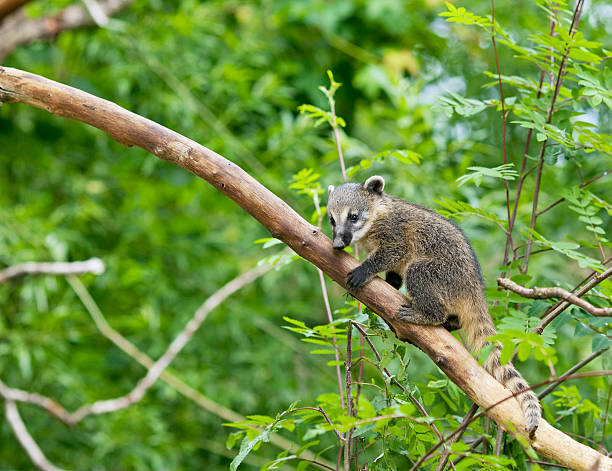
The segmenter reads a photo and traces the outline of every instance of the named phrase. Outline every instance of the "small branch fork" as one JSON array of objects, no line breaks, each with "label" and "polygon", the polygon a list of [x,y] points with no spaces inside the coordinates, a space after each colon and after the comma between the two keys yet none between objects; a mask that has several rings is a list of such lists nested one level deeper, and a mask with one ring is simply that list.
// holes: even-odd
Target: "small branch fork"
[{"label": "small branch fork", "polygon": [[37,394],[10,388],[0,381],[0,393],[5,399],[29,402],[39,406],[69,425],[73,425],[79,422],[89,415],[96,414],[102,414],[124,409],[139,401],[156,381],[167,367],[174,359],[199,328],[209,313],[231,295],[243,287],[251,283],[271,269],[272,265],[262,265],[239,276],[228,283],[212,295],[204,302],[184,328],[175,338],[164,353],[148,370],[146,374],[129,393],[116,398],[98,401],[83,406],[71,413],[66,411],[63,407],[53,400]]},{"label": "small branch fork", "polygon": [[[162,356],[155,362],[149,361],[147,374],[140,380],[134,389],[127,394],[114,399],[98,401],[84,406],[71,413],[54,400],[43,395],[9,387],[0,378],[0,395],[5,401],[5,415],[17,438],[34,464],[44,471],[61,470],[49,462],[27,430],[17,410],[15,402],[24,402],[39,406],[51,415],[70,425],[74,425],[89,415],[107,413],[126,408],[139,401],[161,375],[195,333],[210,312],[236,291],[256,280],[271,269],[273,265],[261,265],[237,277],[225,285],[206,300],[170,345]],[[95,258],[84,262],[38,263],[27,263],[11,267],[0,272],[2,282],[25,274],[47,274],[68,276],[69,282],[82,298],[84,288],[74,276],[75,274],[92,273],[103,273],[104,265],[100,259]],[[129,352],[133,357],[135,347],[118,334],[111,339],[116,343],[116,336],[125,341],[119,343],[122,349]],[[104,319],[100,320],[94,316],[97,325],[104,331],[111,329]],[[138,357],[149,358],[137,350]]]},{"label": "small branch fork", "polygon": [[[144,367],[149,369],[156,363],[127,339],[109,325],[99,308],[85,287],[77,277],[69,276],[67,280],[87,310],[101,334],[126,354]],[[166,369],[161,374],[159,378],[179,393],[199,406],[228,422],[240,422],[246,420],[245,417],[227,408],[205,396]],[[271,443],[283,450],[295,451],[299,449],[298,445],[278,434],[274,433],[269,436]],[[303,450],[299,457],[310,460],[317,459],[320,463],[324,461],[309,450]]]},{"label": "small branch fork", "polygon": [[507,278],[497,278],[498,286],[509,290],[525,298],[536,299],[563,298],[566,302],[579,306],[594,316],[612,316],[612,308],[599,308],[584,300],[572,293],[560,287],[542,287],[527,288],[518,284]]},{"label": "small branch fork", "polygon": [[[218,154],[171,130],[124,109],[113,103],[36,75],[15,69],[0,66],[0,101],[24,103],[44,109],[57,115],[85,122],[106,132],[124,145],[136,145],[167,161],[179,166],[206,180],[221,192],[231,198],[269,230],[272,236],[282,240],[299,255],[319,267],[331,278],[345,288],[347,273],[359,265],[358,261],[348,254],[334,251],[329,239],[314,226],[303,219],[291,208],[241,168]],[[404,296],[381,279],[377,278],[352,294],[377,313],[392,327],[399,339],[412,342],[426,353],[444,373],[481,407],[487,410],[487,414],[505,429],[516,435],[526,436],[523,430],[523,416],[517,401],[513,399],[500,403],[499,399],[505,397],[508,391],[484,370],[454,336],[442,328],[413,325],[402,321],[397,316],[398,309],[405,301]],[[554,460],[573,469],[588,471],[598,462],[600,469],[612,470],[612,459],[578,442],[542,420],[531,445],[540,456]]]}]

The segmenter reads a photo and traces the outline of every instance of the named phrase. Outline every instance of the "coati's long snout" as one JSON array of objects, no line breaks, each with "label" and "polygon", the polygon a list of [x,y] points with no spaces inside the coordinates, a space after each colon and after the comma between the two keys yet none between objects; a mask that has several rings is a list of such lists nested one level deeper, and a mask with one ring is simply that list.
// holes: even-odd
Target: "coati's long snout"
[{"label": "coati's long snout", "polygon": [[353,237],[351,233],[347,232],[341,232],[338,235],[334,229],[333,236],[332,245],[334,249],[339,250],[343,249],[351,244]]}]

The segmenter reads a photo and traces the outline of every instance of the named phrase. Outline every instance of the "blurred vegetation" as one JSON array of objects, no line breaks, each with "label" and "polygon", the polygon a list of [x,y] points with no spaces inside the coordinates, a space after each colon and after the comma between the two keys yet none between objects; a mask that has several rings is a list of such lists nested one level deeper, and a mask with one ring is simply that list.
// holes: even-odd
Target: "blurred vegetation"
[{"label": "blurred vegetation", "polygon": [[[309,219],[314,211],[312,200],[289,188],[292,177],[306,167],[319,175],[320,188],[342,181],[332,130],[297,111],[304,102],[328,110],[327,98],[317,88],[328,85],[327,69],[342,85],[335,94],[336,112],[347,124],[339,130],[347,166],[355,168],[354,180],[381,173],[387,180],[386,191],[455,216],[473,244],[482,265],[498,325],[514,332],[527,317],[541,315],[553,301],[516,303],[497,293],[495,280],[502,272],[518,274],[519,257],[511,269],[503,264],[506,236],[491,219],[508,221],[503,178],[491,172],[456,181],[473,167],[494,168],[503,164],[501,118],[495,59],[486,21],[480,29],[438,15],[454,9],[437,0],[329,1],[319,0],[233,1],[139,0],[111,21],[109,27],[62,33],[52,42],[36,42],[13,51],[3,65],[24,69],[104,97],[183,134],[236,162]],[[30,261],[69,261],[100,257],[108,265],[104,274],[81,277],[111,325],[153,358],[158,358],[205,298],[276,250],[253,243],[269,234],[242,210],[203,181],[136,148],[125,148],[98,130],[24,105],[5,105],[0,110],[0,266]],[[338,332],[311,328],[328,323],[316,269],[304,261],[291,262],[241,290],[214,311],[170,369],[207,397],[243,415],[273,416],[294,404],[335,408],[335,368],[285,325],[326,340]],[[528,165],[537,164],[540,141],[551,139],[540,186],[540,209],[563,197],[568,200],[539,217],[535,230],[541,235],[531,257],[525,284],[571,289],[593,270],[588,267],[610,255],[610,176],[598,179],[581,192],[576,187],[610,168],[612,74],[605,60],[570,56],[573,66],[560,97],[568,106],[552,124],[571,133],[589,130],[575,121],[591,122],[600,147],[553,142],[555,130],[542,126],[533,136]],[[61,277],[25,277],[0,285],[0,378],[8,385],[54,397],[71,411],[88,402],[126,394],[146,371],[102,337],[69,284]],[[159,381],[139,404],[115,413],[89,417],[71,429],[32,405],[18,406],[29,430],[52,463],[68,469],[227,469],[237,450],[228,450],[225,442],[239,439],[223,421]],[[550,20],[542,1],[500,2],[495,11],[499,58],[509,114],[506,136],[507,161],[519,171],[528,128],[511,122],[530,123],[550,100],[551,88],[538,102],[532,84],[521,83],[516,76],[537,83],[541,69],[502,42],[532,47],[526,56],[536,60],[538,51],[528,35],[548,33]],[[609,318],[596,319],[573,307],[552,323],[553,335],[541,346],[526,336],[501,335],[499,340],[549,348],[539,356],[524,349],[517,367],[531,384],[549,379],[552,360],[557,375],[610,342]],[[423,402],[444,433],[453,429],[471,404],[418,349],[397,343],[381,329],[376,342],[387,368]],[[612,427],[607,416],[610,384],[604,377],[575,380],[544,401],[547,420],[561,415],[560,428],[611,448]],[[363,429],[364,440],[380,440],[365,453],[373,469],[405,468],[410,462],[398,450],[410,450],[414,461],[437,440],[428,427],[399,420],[393,426],[413,432],[410,448],[390,429]],[[586,40],[604,44],[584,47],[600,57],[610,56],[610,5],[596,1],[586,4],[578,28]],[[324,429],[321,418],[307,416],[292,433],[280,432],[299,444],[320,440],[312,449],[335,464],[334,433]],[[0,420],[0,469],[30,469],[32,465],[5,420]],[[516,243],[525,243],[535,185],[535,171],[526,180],[515,227]],[[508,438],[501,460],[469,465],[530,469],[519,443]],[[373,323],[348,304],[342,289],[328,281],[335,316]],[[379,414],[398,399],[365,387],[360,400]],[[240,469],[257,469],[281,451],[268,443],[250,454]],[[69,1],[31,2],[27,11],[34,17],[64,7]],[[588,301],[609,307],[612,285],[608,279]],[[402,148],[419,155],[419,164],[400,158],[372,158]],[[491,3],[479,0],[464,5],[477,16],[490,16]],[[385,386],[375,366],[365,363],[363,379]],[[585,369],[611,369],[609,350]],[[470,436],[483,434],[483,420],[472,425]],[[296,469],[297,463],[288,461],[281,469]],[[518,180],[508,180],[513,196]],[[284,316],[306,323],[299,328]],[[480,210],[489,218],[470,216]]]}]

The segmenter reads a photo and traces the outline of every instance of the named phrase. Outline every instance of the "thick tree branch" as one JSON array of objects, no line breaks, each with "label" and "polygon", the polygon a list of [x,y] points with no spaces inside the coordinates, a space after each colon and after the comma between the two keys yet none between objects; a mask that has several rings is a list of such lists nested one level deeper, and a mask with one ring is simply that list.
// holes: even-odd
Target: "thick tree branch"
[{"label": "thick tree branch", "polygon": [[29,262],[9,267],[0,271],[0,283],[4,283],[10,279],[28,274],[66,275],[75,275],[87,273],[100,274],[104,272],[105,268],[104,263],[98,258],[92,258],[86,261],[68,262]]},{"label": "thick tree branch", "polygon": [[[286,204],[239,167],[221,156],[189,139],[158,124],[124,109],[113,103],[36,75],[14,69],[0,67],[0,101],[25,103],[48,111],[59,116],[75,119],[99,128],[127,146],[136,145],[203,178],[236,202],[270,231],[273,236],[280,239],[300,255],[320,268],[343,287],[348,271],[360,263],[348,254],[334,251],[329,239]],[[358,291],[352,294],[382,317],[392,328],[400,339],[410,341],[421,349],[470,397],[485,410],[491,407],[510,393],[490,376],[452,335],[443,328],[418,326],[402,322],[397,316],[398,309],[405,301],[404,296],[378,277]],[[542,420],[531,445],[541,455],[578,470],[589,470],[599,462],[599,469],[612,470],[612,460],[576,441]],[[488,410],[489,416],[509,432],[525,435],[523,416],[517,401],[511,398]]]},{"label": "thick tree branch", "polygon": [[584,300],[572,293],[560,287],[541,287],[527,288],[518,284],[507,278],[498,278],[497,282],[500,287],[507,289],[525,298],[536,299],[560,298],[570,303],[582,308],[594,316],[612,316],[612,308],[599,308]]},{"label": "thick tree branch", "polygon": [[33,0],[0,0],[0,22],[7,16],[26,4]]},{"label": "thick tree branch", "polygon": [[20,10],[7,17],[0,27],[0,61],[4,59],[12,50],[21,45],[42,39],[51,39],[61,32],[67,30],[77,29],[97,24],[104,23],[104,19],[115,14],[130,5],[135,0],[100,0],[96,2],[90,1],[84,4],[80,1],[73,4],[52,15],[35,18],[29,18]]}]

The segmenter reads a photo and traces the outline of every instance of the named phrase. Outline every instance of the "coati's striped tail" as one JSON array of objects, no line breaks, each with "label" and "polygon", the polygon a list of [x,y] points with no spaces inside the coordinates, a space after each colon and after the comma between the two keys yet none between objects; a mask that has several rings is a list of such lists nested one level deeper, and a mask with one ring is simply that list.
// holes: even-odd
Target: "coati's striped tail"
[{"label": "coati's striped tail", "polygon": [[[485,364],[485,368],[493,377],[516,395],[524,414],[525,428],[532,438],[541,420],[541,408],[539,400],[532,390],[528,390],[528,384],[511,363],[502,365],[500,361],[501,351],[501,346],[497,343],[492,349]],[[473,318],[462,327],[472,352],[491,344],[485,339],[497,334],[488,311],[485,301],[476,303],[469,311]]]},{"label": "coati's striped tail", "polygon": [[539,401],[537,397],[532,390],[528,390],[528,385],[524,379],[511,363],[500,365],[501,346],[497,345],[493,348],[487,360],[485,367],[497,380],[515,394],[520,404],[524,414],[525,423],[525,427],[530,436],[535,432],[539,424],[541,417],[541,409]]}]

